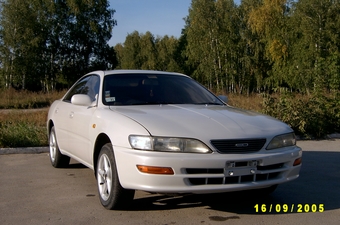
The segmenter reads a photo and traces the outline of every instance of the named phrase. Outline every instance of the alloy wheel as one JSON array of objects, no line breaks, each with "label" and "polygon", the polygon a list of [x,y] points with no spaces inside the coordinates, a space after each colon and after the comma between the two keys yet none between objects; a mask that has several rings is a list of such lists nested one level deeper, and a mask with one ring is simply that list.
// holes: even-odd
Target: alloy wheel
[{"label": "alloy wheel", "polygon": [[111,164],[109,158],[106,154],[102,154],[104,155],[101,155],[99,161],[98,160],[97,178],[99,193],[104,201],[107,201],[109,198],[111,193],[112,183],[112,169]]}]

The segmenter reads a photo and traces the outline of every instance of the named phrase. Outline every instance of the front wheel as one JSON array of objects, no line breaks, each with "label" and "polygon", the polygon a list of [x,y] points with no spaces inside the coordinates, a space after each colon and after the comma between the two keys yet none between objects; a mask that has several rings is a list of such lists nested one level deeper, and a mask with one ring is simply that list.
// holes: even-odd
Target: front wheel
[{"label": "front wheel", "polygon": [[119,181],[115,160],[112,145],[110,144],[105,144],[102,148],[99,155],[97,163],[96,174],[99,195],[101,203],[105,208],[110,210],[115,209],[124,208],[128,206],[133,199],[135,190],[124,189],[121,185]]},{"label": "front wheel", "polygon": [[67,156],[62,154],[59,149],[57,141],[56,134],[54,126],[51,129],[49,137],[49,153],[51,163],[53,167],[58,168],[63,168],[68,166],[70,161],[70,157]]}]

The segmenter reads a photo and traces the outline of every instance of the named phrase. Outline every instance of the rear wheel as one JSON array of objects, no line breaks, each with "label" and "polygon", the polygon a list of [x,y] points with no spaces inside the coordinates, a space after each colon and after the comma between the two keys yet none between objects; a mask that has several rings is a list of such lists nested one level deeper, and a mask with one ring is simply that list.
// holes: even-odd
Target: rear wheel
[{"label": "rear wheel", "polygon": [[50,132],[49,139],[49,149],[50,155],[49,153],[51,163],[53,167],[58,168],[68,167],[70,161],[70,157],[66,156],[62,154],[61,153],[59,149],[56,137],[55,129],[56,128],[52,127]]},{"label": "rear wheel", "polygon": [[99,155],[97,163],[96,174],[99,195],[101,203],[106,209],[118,209],[127,207],[133,199],[135,190],[124,189],[121,185],[119,181],[115,160],[112,145],[110,144],[105,144],[102,148]]}]

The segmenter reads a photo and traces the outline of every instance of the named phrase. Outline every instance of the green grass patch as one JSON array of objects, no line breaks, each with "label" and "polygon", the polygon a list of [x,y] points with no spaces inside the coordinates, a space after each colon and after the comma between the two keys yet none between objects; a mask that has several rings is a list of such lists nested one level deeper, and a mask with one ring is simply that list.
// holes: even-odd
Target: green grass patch
[{"label": "green grass patch", "polygon": [[30,147],[47,146],[48,142],[46,130],[46,126],[47,110],[10,110],[12,111],[2,112],[0,110],[0,148],[19,147]]},{"label": "green grass patch", "polygon": [[18,122],[16,123],[10,123],[0,124],[0,147],[4,148],[25,147],[31,147],[46,146],[47,144],[46,127],[39,127],[29,123],[25,122]]}]

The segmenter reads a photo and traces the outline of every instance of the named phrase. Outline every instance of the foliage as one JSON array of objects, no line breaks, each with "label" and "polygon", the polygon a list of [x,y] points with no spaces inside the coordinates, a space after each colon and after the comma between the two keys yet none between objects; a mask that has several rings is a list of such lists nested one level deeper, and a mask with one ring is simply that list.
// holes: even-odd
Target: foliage
[{"label": "foliage", "polygon": [[243,0],[240,5],[236,5],[233,0],[192,0],[188,15],[185,19],[186,24],[179,39],[167,36],[155,38],[150,32],[141,35],[137,30],[127,36],[125,42],[115,46],[119,66],[116,68],[127,69],[144,69],[163,70],[183,72],[193,77],[210,89],[217,92],[238,93],[244,94],[270,92],[276,89],[288,89],[293,92],[304,93],[308,95],[317,90],[338,91],[340,87],[340,48],[338,31],[340,27],[340,2],[324,0],[302,0],[298,1],[288,0]]},{"label": "foliage", "polygon": [[[15,0],[1,0],[0,7],[0,88],[9,88],[13,86],[18,89],[41,90],[52,93],[57,87],[67,88],[80,76],[92,70],[101,69],[148,69],[180,72],[190,75],[214,92],[227,94],[242,99],[240,95],[248,95],[236,104],[245,107],[252,105],[251,109],[269,114],[290,124],[297,133],[319,137],[334,131],[339,132],[340,114],[340,44],[339,40],[340,20],[340,0],[242,0],[239,6],[232,0],[192,0],[181,36],[177,38],[168,36],[156,37],[151,32],[141,33],[135,31],[127,35],[125,42],[112,48],[107,45],[116,22],[113,17],[115,11],[109,8],[108,0],[31,0],[27,1]],[[0,93],[4,97],[0,102],[0,108],[19,108],[46,106],[51,100],[37,98],[33,101],[26,101],[7,93]],[[251,103],[260,98],[263,103],[263,109]],[[20,96],[30,95],[26,92],[21,92]]]},{"label": "foliage", "polygon": [[252,73],[248,69],[250,59],[248,52],[245,52],[242,46],[246,46],[250,43],[247,39],[247,33],[241,31],[245,25],[241,13],[235,5],[233,0],[222,0],[218,1],[204,0],[196,0],[192,2],[188,17],[186,26],[188,43],[186,49],[186,54],[188,58],[188,63],[196,67],[193,76],[212,90],[217,91],[231,91],[241,93],[248,85],[250,76],[245,76]]},{"label": "foliage", "polygon": [[302,96],[286,93],[277,96],[264,94],[263,99],[263,113],[270,115],[283,121],[290,125],[294,129],[296,133],[308,137],[321,138],[330,133],[340,131],[340,99],[339,93],[333,94],[324,94],[316,93],[310,96]]},{"label": "foliage", "polygon": [[167,36],[155,38],[150,32],[146,32],[145,34],[135,31],[132,33],[127,35],[126,39],[123,45],[118,43],[114,48],[117,55],[118,63],[116,69],[138,69],[153,70],[170,71],[183,72],[180,66],[179,62],[182,61],[181,57],[179,53],[180,43],[176,38]]},{"label": "foliage", "polygon": [[67,88],[80,76],[92,70],[101,69],[145,69],[183,72],[193,77],[213,91],[220,92],[248,94],[268,92],[284,88],[309,95],[317,90],[338,91],[340,87],[340,46],[338,30],[340,29],[340,2],[325,0],[244,0],[237,6],[233,0],[192,0],[181,36],[177,38],[168,36],[156,37],[150,32],[143,34],[135,31],[127,35],[125,42],[112,48],[107,45],[116,22],[113,17],[115,11],[109,8],[108,0],[60,0],[56,1],[42,0],[21,1],[17,0],[5,0],[0,2],[0,88],[13,86],[24,89],[43,89],[47,91],[56,89],[57,85]]},{"label": "foliage", "polygon": [[0,69],[1,83],[4,83],[6,88],[13,86],[18,89],[43,90],[48,91],[55,90],[59,80],[66,80],[67,86],[84,74],[91,70],[100,69],[106,69],[114,67],[116,62],[114,51],[108,44],[111,34],[112,28],[117,24],[113,18],[114,10],[109,9],[109,4],[107,0],[60,0],[56,1],[44,0],[31,0],[27,1],[15,0],[5,0],[0,3],[1,8],[0,33]]}]

